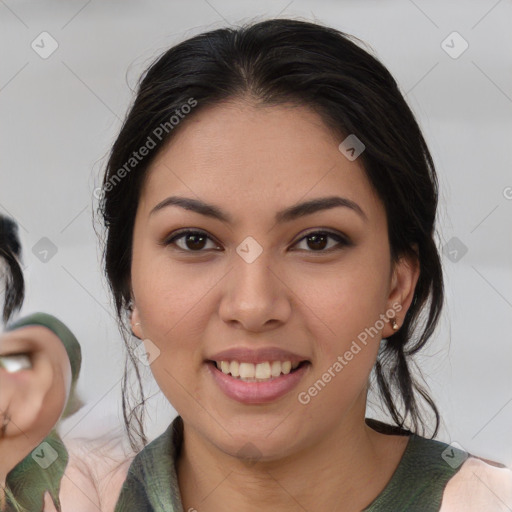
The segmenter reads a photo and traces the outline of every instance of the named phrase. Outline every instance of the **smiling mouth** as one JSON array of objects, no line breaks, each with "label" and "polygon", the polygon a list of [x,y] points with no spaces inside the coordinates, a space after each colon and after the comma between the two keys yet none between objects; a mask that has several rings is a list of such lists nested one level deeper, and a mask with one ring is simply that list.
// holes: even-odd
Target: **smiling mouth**
[{"label": "smiling mouth", "polygon": [[216,361],[211,360],[206,361],[213,366],[219,371],[235,379],[247,382],[268,382],[297,371],[304,366],[310,364],[309,361],[305,361],[294,363],[290,361],[268,361],[255,364],[246,362],[240,362],[236,360],[226,361]]}]

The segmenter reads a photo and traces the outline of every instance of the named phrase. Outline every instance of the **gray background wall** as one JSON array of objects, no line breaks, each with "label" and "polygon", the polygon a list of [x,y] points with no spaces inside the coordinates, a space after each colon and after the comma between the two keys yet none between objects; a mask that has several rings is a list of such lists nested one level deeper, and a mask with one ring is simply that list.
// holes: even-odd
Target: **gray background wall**
[{"label": "gray background wall", "polygon": [[[166,1],[89,0],[45,1],[2,0],[0,6],[1,67],[0,72],[0,178],[0,211],[18,220],[25,251],[28,297],[22,313],[42,310],[55,314],[70,326],[82,343],[84,360],[79,390],[87,406],[61,426],[64,435],[91,436],[120,425],[120,385],[123,351],[100,266],[100,252],[91,214],[98,201],[93,197],[108,152],[132,97],[132,89],[141,71],[161,50],[199,32],[257,18],[287,16],[318,20],[364,39],[395,76],[421,124],[437,165],[441,188],[439,246],[442,250],[448,296],[445,312],[434,340],[418,361],[443,416],[442,441],[455,442],[477,454],[512,464],[512,222],[511,134],[512,130],[512,17],[511,2],[491,0],[452,2],[409,0],[371,1],[236,1],[216,0]],[[175,413],[148,378],[148,393],[156,393],[150,404],[148,425],[151,438],[161,432]],[[47,57],[52,44],[59,46]]]}]

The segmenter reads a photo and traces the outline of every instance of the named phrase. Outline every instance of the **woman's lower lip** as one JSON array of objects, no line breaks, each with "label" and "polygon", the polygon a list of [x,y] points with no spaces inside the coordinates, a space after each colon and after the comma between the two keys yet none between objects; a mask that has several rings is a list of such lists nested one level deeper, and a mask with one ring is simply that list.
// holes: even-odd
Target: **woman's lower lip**
[{"label": "woman's lower lip", "polygon": [[214,362],[208,362],[207,366],[215,381],[219,387],[224,393],[228,397],[245,404],[262,404],[271,402],[283,396],[292,390],[300,381],[308,369],[309,364],[303,364],[294,371],[265,382],[248,382],[235,378],[230,375],[225,374],[217,368]]}]

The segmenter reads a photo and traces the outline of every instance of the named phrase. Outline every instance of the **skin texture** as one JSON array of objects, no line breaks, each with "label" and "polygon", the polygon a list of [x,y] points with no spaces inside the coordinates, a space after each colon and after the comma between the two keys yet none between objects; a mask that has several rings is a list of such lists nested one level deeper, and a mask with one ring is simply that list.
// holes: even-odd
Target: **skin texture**
[{"label": "skin texture", "polygon": [[[367,381],[377,355],[380,339],[394,333],[389,323],[305,406],[297,400],[298,392],[307,390],[350,347],[353,340],[395,304],[402,308],[395,318],[400,326],[412,299],[419,272],[416,261],[403,259],[392,269],[384,207],[368,181],[358,160],[351,162],[337,149],[340,142],[313,111],[299,106],[260,107],[246,99],[211,107],[188,118],[151,166],[138,206],[134,231],[131,279],[133,298],[132,328],[151,354],[156,346],[159,354],[150,367],[163,393],[183,418],[185,427],[184,447],[177,467],[184,509],[194,508],[202,512],[226,510],[224,506],[253,512],[266,505],[275,510],[360,510],[369,504],[385,486],[401,458],[408,438],[378,434],[365,424]],[[232,347],[258,348],[276,346],[301,355],[311,363],[297,388],[272,403],[245,405],[228,398],[216,385],[204,361],[208,356]],[[275,212],[303,201],[337,194],[355,201],[366,214],[366,220],[349,208],[337,207],[282,224],[274,223]],[[220,207],[234,217],[233,225],[173,206],[149,214],[158,203],[173,194],[202,200]],[[183,238],[166,247],[160,243],[182,227],[204,230],[210,238],[200,248]],[[334,238],[323,249],[304,236],[321,228],[348,237],[354,245],[340,247]],[[256,260],[248,264],[235,250],[247,236],[253,237],[264,250]],[[249,464],[238,452],[250,442],[257,448],[259,459]]]},{"label": "skin texture", "polygon": [[3,487],[8,472],[37,446],[50,432],[61,416],[68,398],[71,386],[71,367],[67,353],[61,341],[54,332],[44,326],[26,326],[0,335],[0,355],[15,353],[30,353],[33,367],[16,373],[9,373],[0,367],[0,421],[3,420],[3,414],[7,411],[10,418],[4,437],[0,439],[0,480]]}]

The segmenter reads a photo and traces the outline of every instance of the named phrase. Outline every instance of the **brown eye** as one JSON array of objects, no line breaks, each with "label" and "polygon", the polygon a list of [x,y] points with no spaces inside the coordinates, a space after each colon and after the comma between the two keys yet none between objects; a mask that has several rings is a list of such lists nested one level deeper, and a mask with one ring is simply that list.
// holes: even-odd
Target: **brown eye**
[{"label": "brown eye", "polygon": [[[199,231],[187,230],[189,231],[182,231],[169,239],[163,245],[169,245],[174,244],[180,249],[186,252],[202,252],[206,245],[208,240],[212,241],[211,239],[205,232]],[[181,245],[177,243],[178,239],[181,243]]]},{"label": "brown eye", "polygon": [[[307,252],[330,252],[331,249],[340,249],[343,247],[353,245],[344,237],[337,234],[325,231],[314,231],[316,232],[311,232],[302,238],[299,242],[305,241],[308,248],[313,250],[307,250]],[[333,240],[337,243],[325,250],[329,243],[329,239]]]}]

